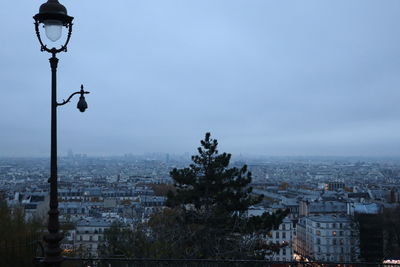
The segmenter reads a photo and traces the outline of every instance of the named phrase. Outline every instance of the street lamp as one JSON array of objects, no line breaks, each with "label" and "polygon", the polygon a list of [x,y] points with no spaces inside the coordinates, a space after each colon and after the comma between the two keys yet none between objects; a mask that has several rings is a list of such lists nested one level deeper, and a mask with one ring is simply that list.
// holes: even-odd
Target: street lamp
[{"label": "street lamp", "polygon": [[[56,95],[57,83],[57,71],[58,59],[55,54],[67,51],[67,47],[72,33],[72,25],[73,17],[67,15],[67,9],[56,0],[49,0],[40,6],[39,13],[34,16],[35,31],[41,46],[41,52],[45,51],[51,53],[52,57],[49,59],[50,63],[52,76],[51,81],[51,142],[50,177],[48,181],[50,184],[50,197],[48,225],[48,234],[43,238],[47,244],[45,251],[45,255],[44,262],[50,266],[60,266],[63,259],[61,252],[60,243],[64,236],[59,229],[58,192],[57,185],[57,107],[68,103],[75,94],[80,94],[80,98],[77,107],[82,113],[86,110],[87,106],[84,95],[90,93],[83,90],[83,85],[81,85],[81,90],[72,94],[68,99],[60,103],[57,103]],[[68,31],[65,43],[58,48],[54,47],[50,48],[43,41],[40,30],[41,25],[43,25],[47,39],[52,42],[58,41],[62,36],[62,31],[65,27]]]}]

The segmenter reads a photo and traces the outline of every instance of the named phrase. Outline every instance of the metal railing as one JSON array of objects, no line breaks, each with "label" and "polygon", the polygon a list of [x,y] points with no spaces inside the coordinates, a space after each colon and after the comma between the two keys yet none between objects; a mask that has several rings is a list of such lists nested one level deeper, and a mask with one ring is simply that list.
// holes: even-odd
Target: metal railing
[{"label": "metal railing", "polygon": [[42,245],[38,240],[37,235],[33,236],[29,236],[24,238],[17,238],[10,240],[0,238],[0,266],[9,267],[7,266],[19,267],[32,266],[34,263],[34,258],[40,255],[44,255],[44,249]]},{"label": "metal railing", "polygon": [[[143,259],[121,258],[66,258],[61,267],[172,267],[176,266],[183,267],[257,267],[325,267],[331,267],[335,266],[339,267],[400,267],[400,264],[391,264],[362,262],[286,262],[278,261],[256,260],[213,260],[191,259]],[[42,266],[41,262],[42,258],[36,258],[37,267]]]}]

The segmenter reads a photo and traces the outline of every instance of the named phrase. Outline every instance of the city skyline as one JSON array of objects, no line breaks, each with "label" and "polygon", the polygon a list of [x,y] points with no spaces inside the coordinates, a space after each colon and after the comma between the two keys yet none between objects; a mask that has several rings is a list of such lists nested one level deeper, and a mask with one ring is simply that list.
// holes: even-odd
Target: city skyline
[{"label": "city skyline", "polygon": [[[58,100],[66,98],[71,90],[78,90],[81,82],[91,94],[87,96],[88,109],[83,115],[75,109],[76,103],[59,109],[59,153],[64,156],[70,149],[77,153],[92,155],[122,155],[127,153],[140,154],[155,152],[194,154],[201,138],[209,131],[220,142],[220,150],[234,154],[285,156],[400,156],[400,114],[397,102],[400,97],[399,54],[400,36],[398,27],[400,3],[393,1],[337,1],[330,3],[317,1],[283,2],[199,1],[189,3],[184,1],[122,1],[117,3],[90,1],[68,3],[69,14],[76,18],[68,53],[60,54],[58,91]],[[35,36],[32,17],[38,10],[39,2],[17,3],[7,0],[1,4],[0,21],[3,25],[0,73],[2,97],[0,101],[0,156],[49,156],[49,113],[50,73],[47,54],[41,52]],[[21,11],[17,17],[9,11],[16,6]]]}]

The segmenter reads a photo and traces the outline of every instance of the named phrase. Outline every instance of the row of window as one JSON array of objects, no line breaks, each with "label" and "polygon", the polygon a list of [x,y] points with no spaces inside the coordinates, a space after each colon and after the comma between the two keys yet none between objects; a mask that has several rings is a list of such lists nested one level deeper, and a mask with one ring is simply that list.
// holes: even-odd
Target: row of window
[{"label": "row of window", "polygon": [[288,238],[287,237],[286,232],[282,232],[282,235],[280,235],[280,232],[275,232],[275,238],[278,239],[281,237],[282,237],[282,239]]},{"label": "row of window", "polygon": [[83,233],[87,234],[92,233],[98,234],[96,233],[101,233],[105,230],[102,228],[98,228],[92,229],[94,228],[88,228],[90,229],[89,231],[87,227],[86,230],[84,227],[84,230],[78,230],[75,232],[79,233]]},{"label": "row of window", "polygon": [[285,230],[286,230],[286,227],[289,231],[290,227],[289,224],[287,228],[285,223],[280,225],[280,229]]},{"label": "row of window", "polygon": [[349,261],[349,259],[341,255],[342,256],[326,256],[328,257],[321,256],[317,256],[317,260],[328,261],[338,261],[342,262],[345,261]]},{"label": "row of window", "polygon": [[346,225],[347,224],[339,223],[325,223],[327,224],[323,223],[322,224],[320,223],[316,223],[316,227],[320,228],[322,225],[322,227],[331,228],[337,228],[341,229],[345,227]]},{"label": "row of window", "polygon": [[[338,231],[340,232],[334,231],[332,231],[331,234],[333,236],[338,236],[336,235],[340,236],[344,236],[344,231]],[[321,235],[321,231],[319,230],[315,230],[315,234],[319,236]],[[328,233],[329,235],[329,232]]]},{"label": "row of window", "polygon": [[82,235],[80,235],[77,237],[78,241],[102,241],[103,239],[104,238],[100,235],[97,236],[97,240],[95,237],[94,239],[92,235],[89,236],[89,240],[85,240]]},{"label": "row of window", "polygon": [[282,255],[286,256],[287,254],[290,255],[290,248],[284,248],[286,247],[282,248],[281,248],[279,252],[280,255]]},{"label": "row of window", "polygon": [[[336,238],[332,239],[332,242],[330,242],[330,239],[326,239],[327,243],[326,241],[327,244],[336,245],[344,245],[345,243],[344,239],[334,239]],[[321,242],[320,238],[318,238],[317,237],[316,242],[319,246],[321,243]]]}]

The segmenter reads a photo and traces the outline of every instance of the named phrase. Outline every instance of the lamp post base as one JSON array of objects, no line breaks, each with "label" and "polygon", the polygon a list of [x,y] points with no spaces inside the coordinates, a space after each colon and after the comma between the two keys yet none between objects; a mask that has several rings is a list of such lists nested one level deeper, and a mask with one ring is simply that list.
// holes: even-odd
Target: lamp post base
[{"label": "lamp post base", "polygon": [[59,233],[50,233],[44,236],[44,240],[47,244],[46,248],[45,249],[45,254],[44,263],[48,266],[60,266],[62,262],[64,259],[62,255],[61,256],[62,250],[60,247],[60,243],[63,238],[63,234]]}]

